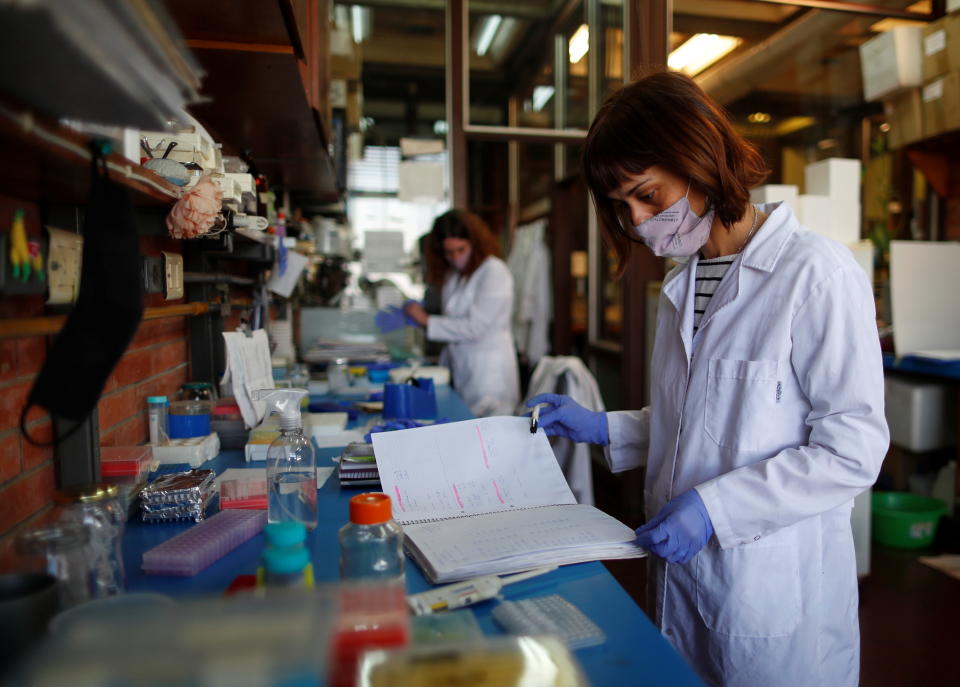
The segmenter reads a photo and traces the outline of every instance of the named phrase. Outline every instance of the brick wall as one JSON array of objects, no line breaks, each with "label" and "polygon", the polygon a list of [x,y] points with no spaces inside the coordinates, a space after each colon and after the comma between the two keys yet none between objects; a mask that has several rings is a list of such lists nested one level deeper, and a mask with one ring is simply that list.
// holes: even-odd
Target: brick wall
[{"label": "brick wall", "polygon": [[[11,559],[10,545],[18,532],[49,517],[56,482],[53,447],[35,447],[19,434],[19,417],[36,375],[42,366],[51,337],[39,337],[0,339],[0,569],[8,567]],[[172,395],[189,377],[189,352],[186,317],[143,321],[126,352],[109,377],[98,405],[100,444],[110,446],[142,444],[148,439],[146,400],[147,395]],[[42,297],[0,297],[0,318],[41,316],[47,313]],[[0,232],[9,227],[14,206],[25,208],[28,234],[41,234],[39,214],[36,205],[0,197]],[[50,419],[43,413],[34,409],[26,419],[31,435],[42,441],[52,439]],[[155,255],[161,250],[182,251],[181,242],[161,237],[142,237],[140,250],[144,254]],[[157,295],[148,295],[145,301],[147,308],[184,302],[164,301]]]}]

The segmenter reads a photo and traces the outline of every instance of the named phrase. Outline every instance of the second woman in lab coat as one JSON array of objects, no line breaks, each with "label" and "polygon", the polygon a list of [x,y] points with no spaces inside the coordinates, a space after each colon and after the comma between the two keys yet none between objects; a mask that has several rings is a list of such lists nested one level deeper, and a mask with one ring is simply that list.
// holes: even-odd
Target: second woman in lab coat
[{"label": "second woman in lab coat", "polygon": [[427,240],[427,280],[442,289],[442,315],[430,315],[416,302],[406,303],[404,313],[424,327],[428,338],[446,344],[440,362],[451,368],[454,386],[476,416],[511,415],[519,401],[519,373],[511,326],[513,299],[513,279],[507,266],[499,257],[499,246],[494,235],[479,217],[467,211],[455,209],[437,217]]},{"label": "second woman in lab coat", "polygon": [[640,241],[657,255],[682,261],[663,279],[650,372],[653,379],[650,408],[595,414],[558,395],[531,398],[551,405],[539,418],[545,432],[605,446],[613,472],[646,465],[644,497],[648,523],[637,530],[637,542],[648,549],[648,610],[666,637],[708,684],[744,687],[857,686],[859,675],[858,589],[850,517],[854,497],[874,483],[888,444],[883,397],[883,373],[871,286],[849,249],[803,227],[787,204],[751,205],[748,191],[766,175],[759,152],[736,132],[725,113],[690,78],[662,71],[622,88],[599,109],[584,145],[584,171],[608,239],[623,263]]}]

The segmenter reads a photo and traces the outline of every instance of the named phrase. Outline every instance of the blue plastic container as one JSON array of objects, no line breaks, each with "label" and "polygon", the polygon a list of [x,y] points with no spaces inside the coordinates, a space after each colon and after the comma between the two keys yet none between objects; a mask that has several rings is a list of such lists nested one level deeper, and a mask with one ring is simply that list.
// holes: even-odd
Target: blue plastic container
[{"label": "blue plastic container", "polygon": [[384,406],[382,414],[383,419],[436,419],[438,415],[434,382],[429,378],[417,378],[418,385],[408,384],[396,384],[386,383],[384,389]]},{"label": "blue plastic container", "polygon": [[168,420],[169,435],[171,439],[206,436],[211,433],[211,403],[202,401],[179,401],[170,404]]}]

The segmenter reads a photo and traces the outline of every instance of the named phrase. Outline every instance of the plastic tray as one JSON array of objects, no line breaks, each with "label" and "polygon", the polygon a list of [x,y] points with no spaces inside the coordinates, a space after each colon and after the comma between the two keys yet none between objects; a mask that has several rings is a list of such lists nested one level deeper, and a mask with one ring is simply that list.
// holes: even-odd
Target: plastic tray
[{"label": "plastic tray", "polygon": [[267,515],[265,510],[228,510],[222,511],[182,533],[144,553],[142,567],[144,574],[179,576],[193,576],[241,544],[259,533],[266,523]]}]

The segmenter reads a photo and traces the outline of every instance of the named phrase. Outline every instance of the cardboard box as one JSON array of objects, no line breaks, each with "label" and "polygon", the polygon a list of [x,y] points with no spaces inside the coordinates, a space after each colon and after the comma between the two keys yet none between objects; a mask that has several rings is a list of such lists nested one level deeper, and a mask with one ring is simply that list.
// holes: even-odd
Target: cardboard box
[{"label": "cardboard box", "polygon": [[884,103],[885,112],[890,129],[888,133],[888,147],[893,150],[900,148],[923,138],[923,108],[921,88],[913,88],[887,99]]},{"label": "cardboard box", "polygon": [[960,128],[960,72],[951,72],[943,76],[939,77],[924,85],[922,92],[923,110],[923,134],[925,139],[953,129]]},{"label": "cardboard box", "polygon": [[861,173],[861,163],[859,159],[845,158],[829,158],[817,162],[808,164],[805,168],[805,190],[807,194],[827,196],[834,200],[846,203],[860,201]]},{"label": "cardboard box", "polygon": [[796,210],[799,191],[798,187],[794,185],[782,184],[766,184],[752,189],[750,193],[752,203],[764,203],[785,202],[792,208]]},{"label": "cardboard box", "polygon": [[919,86],[923,83],[922,26],[897,26],[860,45],[861,68],[863,80],[864,98],[869,101],[879,100],[908,88]]},{"label": "cardboard box", "polygon": [[948,72],[950,68],[947,47],[948,43],[947,26],[948,17],[944,17],[923,27],[923,80],[929,80]]}]

